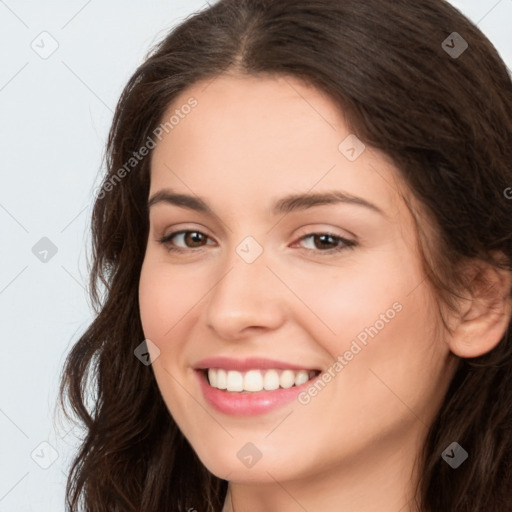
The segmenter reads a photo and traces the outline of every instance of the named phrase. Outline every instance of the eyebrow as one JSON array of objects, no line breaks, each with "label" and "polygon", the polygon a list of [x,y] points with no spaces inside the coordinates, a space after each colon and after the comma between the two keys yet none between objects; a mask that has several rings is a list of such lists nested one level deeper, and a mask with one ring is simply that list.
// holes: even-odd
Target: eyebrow
[{"label": "eyebrow", "polygon": [[[387,217],[385,213],[381,208],[365,199],[342,191],[329,191],[324,193],[314,193],[292,194],[279,199],[272,204],[271,210],[274,215],[285,214],[295,211],[302,211],[317,206],[333,204],[349,204],[363,207]],[[170,204],[215,216],[213,211],[205,200],[201,199],[200,197],[176,193],[169,189],[162,189],[154,194],[149,200],[147,205],[148,209],[154,205],[160,203]]]}]

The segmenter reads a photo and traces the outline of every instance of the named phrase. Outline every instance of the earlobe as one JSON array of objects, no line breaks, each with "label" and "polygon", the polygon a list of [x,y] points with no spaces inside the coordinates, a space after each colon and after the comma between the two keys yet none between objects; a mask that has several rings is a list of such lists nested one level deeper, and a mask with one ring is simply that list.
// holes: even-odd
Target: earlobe
[{"label": "earlobe", "polygon": [[473,358],[483,355],[496,347],[503,337],[511,321],[512,309],[511,289],[512,285],[512,272],[495,268],[488,263],[484,266],[479,265],[479,269],[471,282],[471,299],[466,299],[461,302],[461,313],[452,332],[447,341],[452,352],[456,355],[463,358]]}]

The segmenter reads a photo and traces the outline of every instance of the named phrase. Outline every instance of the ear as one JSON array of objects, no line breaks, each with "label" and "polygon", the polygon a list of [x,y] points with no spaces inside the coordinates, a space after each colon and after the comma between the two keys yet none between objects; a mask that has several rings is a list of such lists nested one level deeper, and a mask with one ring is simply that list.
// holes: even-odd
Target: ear
[{"label": "ear", "polygon": [[451,324],[452,335],[447,340],[451,351],[456,355],[463,358],[472,358],[480,356],[494,349],[503,337],[511,321],[512,309],[511,291],[512,283],[512,273],[508,271],[499,269],[485,262],[480,261],[472,266],[470,273],[469,298],[460,300],[460,314]]}]

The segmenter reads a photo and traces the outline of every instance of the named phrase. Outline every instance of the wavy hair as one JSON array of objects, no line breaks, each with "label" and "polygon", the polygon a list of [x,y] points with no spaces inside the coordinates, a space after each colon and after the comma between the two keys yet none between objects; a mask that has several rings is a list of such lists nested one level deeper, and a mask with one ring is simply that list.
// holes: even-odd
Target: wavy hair
[{"label": "wavy hair", "polygon": [[[155,45],[128,81],[117,104],[106,147],[106,169],[100,194],[95,197],[92,218],[92,260],[89,290],[95,312],[94,320],[70,350],[61,375],[59,401],[68,418],[76,417],[86,432],[72,463],[66,486],[66,505],[71,510],[81,507],[90,512],[153,512],[189,510],[220,512],[228,484],[206,470],[166,409],[151,368],[134,357],[134,350],[144,339],[138,303],[138,283],[148,235],[148,213],[146,205],[150,181],[150,155],[142,159],[128,172],[125,164],[153,136],[171,102],[189,86],[231,71],[256,77],[284,75],[299,78],[325,92],[342,111],[352,132],[368,145],[389,155],[410,191],[435,227],[435,241],[422,231],[426,221],[416,218],[427,277],[439,295],[439,303],[454,308],[456,292],[468,285],[460,270],[461,262],[479,260],[512,272],[512,202],[505,193],[512,185],[512,81],[506,65],[481,31],[449,3],[442,0],[222,0],[186,18]],[[423,512],[502,512],[512,505],[512,340],[510,323],[506,333],[493,350],[477,358],[461,360],[419,457],[420,471],[416,505]],[[441,453],[455,439],[471,454],[468,460],[454,472],[441,458]],[[469,44],[464,54],[449,55],[445,42],[455,31]],[[86,405],[91,392],[93,407]]]}]

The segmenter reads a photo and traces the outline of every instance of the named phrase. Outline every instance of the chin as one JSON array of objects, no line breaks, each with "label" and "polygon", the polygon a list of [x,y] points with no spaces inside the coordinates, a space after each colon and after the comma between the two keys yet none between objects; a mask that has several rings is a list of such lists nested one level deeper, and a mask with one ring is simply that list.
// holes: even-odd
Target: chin
[{"label": "chin", "polygon": [[292,453],[276,453],[275,448],[269,448],[274,455],[267,455],[248,442],[239,443],[235,442],[236,448],[227,448],[221,451],[202,450],[198,455],[204,466],[214,475],[219,478],[231,481],[244,482],[275,483],[275,481],[283,481],[296,479],[305,468],[298,467],[298,457],[303,460],[308,460],[303,454],[297,454],[296,450]]}]

